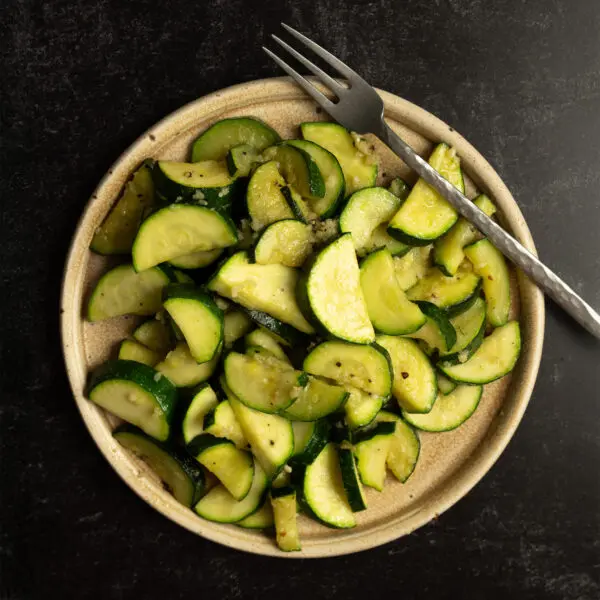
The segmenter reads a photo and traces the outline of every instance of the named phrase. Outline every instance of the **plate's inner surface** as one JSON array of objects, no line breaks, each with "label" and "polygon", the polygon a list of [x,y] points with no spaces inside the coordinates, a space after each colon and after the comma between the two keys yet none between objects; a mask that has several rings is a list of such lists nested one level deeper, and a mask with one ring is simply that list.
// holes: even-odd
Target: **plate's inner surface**
[{"label": "plate's inner surface", "polygon": [[[329,529],[300,515],[300,535],[305,549],[321,547],[320,553],[336,554],[335,543],[343,539],[363,537],[407,520],[444,498],[443,504],[450,505],[456,498],[445,499],[457,474],[478,454],[502,417],[503,409],[509,410],[515,386],[510,387],[510,376],[485,387],[484,395],[476,412],[464,425],[451,432],[435,434],[420,432],[421,452],[415,471],[406,484],[400,484],[389,474],[383,493],[365,487],[369,509],[357,514],[357,528],[348,531]],[[73,340],[79,351],[80,373],[70,373],[76,393],[89,428],[108,440],[109,430],[117,422],[86,401],[81,401],[85,372],[117,353],[119,341],[131,333],[142,318],[126,317],[93,324],[83,318],[88,295],[99,275],[117,261],[95,255],[84,249],[115,198],[130,169],[116,169],[110,185],[104,184],[89,210],[94,216],[83,220],[80,238],[82,247],[76,296],[73,309],[80,312],[72,319],[76,330]],[[297,124],[306,121],[324,119],[313,103],[299,95],[274,102],[254,103],[252,97],[229,111],[213,113],[189,123],[174,121],[167,135],[158,130],[149,134],[146,149],[153,158],[186,160],[191,141],[212,122],[224,117],[250,115],[263,120],[273,127],[285,138],[299,136]],[[114,444],[110,451],[116,460],[124,461],[146,487],[146,493],[138,490],[148,500],[149,493],[156,496],[148,501],[164,512],[176,512],[185,526],[205,535],[210,531],[224,533],[228,531],[258,552],[270,552],[265,546],[275,545],[261,533],[205,522],[191,513],[186,517],[162,488],[141,462],[135,462]],[[377,141],[373,140],[380,158],[379,184],[387,184],[394,176],[401,176],[412,184],[416,178],[403,163]],[[428,155],[433,146],[431,142],[396,120],[390,119],[390,124],[410,145],[423,155]],[[513,280],[513,316],[519,312],[518,288]],[[473,181],[466,176],[467,194],[472,198],[476,192]],[[140,155],[129,159],[130,166],[144,158]],[[518,368],[513,378],[519,379]],[[370,541],[365,547],[378,544]]]}]

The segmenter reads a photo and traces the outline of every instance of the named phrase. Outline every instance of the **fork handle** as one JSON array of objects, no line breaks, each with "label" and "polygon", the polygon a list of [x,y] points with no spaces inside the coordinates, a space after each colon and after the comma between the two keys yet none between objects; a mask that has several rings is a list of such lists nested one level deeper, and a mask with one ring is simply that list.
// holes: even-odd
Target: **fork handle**
[{"label": "fork handle", "polygon": [[412,169],[423,179],[436,190],[464,217],[473,224],[508,258],[525,273],[549,296],[588,331],[600,339],[600,315],[576,293],[559,277],[506,231],[490,218],[456,188],[440,175],[387,125],[382,118],[382,126],[378,136],[391,149]]}]

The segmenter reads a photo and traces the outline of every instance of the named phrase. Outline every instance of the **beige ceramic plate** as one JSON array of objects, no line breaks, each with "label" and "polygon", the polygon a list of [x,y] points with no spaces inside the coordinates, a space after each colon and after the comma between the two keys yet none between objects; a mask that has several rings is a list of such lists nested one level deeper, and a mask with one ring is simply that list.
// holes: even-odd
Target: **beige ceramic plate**
[{"label": "beige ceramic plate", "polygon": [[[351,553],[377,546],[409,533],[445,511],[467,493],[491,467],[508,443],[521,419],[533,389],[541,356],[544,324],[544,306],[541,293],[522,276],[515,277],[514,314],[520,314],[524,344],[522,355],[513,375],[486,387],[484,396],[474,416],[463,426],[452,432],[437,434],[421,433],[422,451],[416,470],[404,486],[389,477],[384,492],[367,491],[369,509],[357,514],[358,526],[351,530],[331,530],[300,516],[302,552],[287,554],[278,551],[272,540],[263,534],[203,520],[176,502],[160,485],[145,465],[123,450],[110,436],[115,420],[84,398],[84,388],[88,370],[114,354],[117,343],[133,329],[137,321],[131,317],[95,324],[86,323],[82,315],[91,286],[111,262],[88,251],[92,236],[134,168],[146,157],[185,160],[192,140],[211,123],[224,117],[251,115],[266,121],[284,137],[296,136],[299,122],[322,119],[313,102],[288,80],[277,78],[235,86],[192,102],[161,121],[139,139],[120,157],[100,183],[87,206],[74,237],[65,269],[62,297],[62,337],[67,369],[74,396],[85,423],[99,448],[117,472],[138,495],[166,516],[191,531],[216,542],[258,554],[296,557],[320,557]],[[472,197],[477,189],[487,192],[499,206],[503,223],[528,249],[535,251],[532,238],[521,213],[499,176],[473,147],[444,123],[421,108],[386,92],[380,92],[384,100],[387,118],[393,128],[420,153],[428,154],[434,142],[444,141],[457,149],[468,177],[467,190]],[[376,142],[382,161],[379,178],[386,183],[397,174],[414,182],[414,176],[401,161]]]}]

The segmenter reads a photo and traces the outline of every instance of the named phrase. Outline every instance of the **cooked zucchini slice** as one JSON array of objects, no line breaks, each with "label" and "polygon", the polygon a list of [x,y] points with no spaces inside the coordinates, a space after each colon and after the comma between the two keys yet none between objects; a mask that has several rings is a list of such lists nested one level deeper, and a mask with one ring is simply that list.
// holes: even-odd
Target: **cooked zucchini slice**
[{"label": "cooked zucchini slice", "polygon": [[323,449],[312,463],[306,469],[303,485],[303,498],[317,518],[327,525],[337,528],[353,528],[356,524],[356,520],[347,499],[342,479],[337,450],[335,444],[329,443]]},{"label": "cooked zucchini slice", "polygon": [[230,403],[228,400],[220,401],[216,407],[206,414],[203,424],[204,426],[204,431],[218,437],[229,439],[240,449],[247,448],[248,444],[240,425],[236,418]]},{"label": "cooked zucchini slice", "polygon": [[417,304],[410,302],[398,283],[396,278],[393,259],[389,250],[384,248],[369,255],[362,263],[360,269],[360,280],[367,307],[369,317],[374,327],[377,331],[391,335],[398,335],[411,333],[416,331],[424,325],[426,317]]},{"label": "cooked zucchini slice", "polygon": [[384,349],[376,345],[356,345],[338,341],[329,341],[320,344],[313,349],[304,360],[303,369],[311,374],[331,379],[343,385],[349,385],[360,389],[370,394],[386,398],[390,396],[392,388],[392,368],[389,355]]},{"label": "cooked zucchini slice", "polygon": [[292,461],[294,464],[305,465],[311,464],[329,441],[331,426],[327,420],[322,419],[317,421],[309,422],[293,421],[292,425],[294,436],[294,451]]},{"label": "cooked zucchini slice", "polygon": [[221,483],[234,498],[239,501],[246,497],[251,488],[254,474],[254,462],[250,453],[237,448],[231,440],[216,437],[210,434],[202,433],[191,441],[185,449],[203,466],[217,477]]},{"label": "cooked zucchini slice", "polygon": [[269,126],[257,119],[250,117],[238,117],[220,120],[213,124],[196,139],[192,146],[191,158],[192,162],[223,159],[231,149],[242,144],[246,144],[254,148],[259,152],[276,143],[280,140],[280,136]]},{"label": "cooked zucchini slice", "polygon": [[217,406],[218,400],[213,388],[208,384],[204,384],[198,390],[193,397],[185,413],[182,423],[182,431],[184,443],[187,445],[195,438],[204,432],[204,421],[207,414]]},{"label": "cooked zucchini slice", "polygon": [[132,252],[133,264],[136,271],[140,272],[159,264],[192,252],[205,251],[232,246],[237,242],[237,234],[235,226],[228,217],[218,212],[202,206],[183,204],[173,204],[155,212],[142,223],[133,244]]},{"label": "cooked zucchini slice", "polygon": [[378,336],[377,343],[386,349],[390,356],[394,375],[393,382],[393,394],[401,408],[412,412],[425,413],[430,410],[435,400],[437,392],[437,380],[435,371],[426,355],[413,340],[401,337],[387,336]]},{"label": "cooked zucchini slice", "polygon": [[464,362],[477,350],[484,338],[486,326],[486,305],[482,298],[477,298],[471,307],[459,315],[451,319],[452,325],[456,333],[456,341],[452,347],[447,351],[440,352],[440,356],[445,364],[451,364],[460,362]]},{"label": "cooked zucchini slice", "polygon": [[121,342],[119,350],[118,358],[122,360],[129,360],[134,361],[153,367],[161,360],[161,355],[148,348],[136,341],[126,339]]},{"label": "cooked zucchini slice", "polygon": [[457,388],[457,383],[449,379],[442,374],[438,372],[437,374],[438,390],[440,394],[446,395],[453,391]]},{"label": "cooked zucchini slice", "polygon": [[400,177],[396,177],[389,183],[388,190],[393,194],[400,199],[401,202],[404,202],[410,193],[411,189],[409,185]]},{"label": "cooked zucchini slice", "polygon": [[283,415],[294,421],[314,421],[333,413],[341,409],[349,395],[347,391],[342,387],[328,383],[313,377],[308,377],[308,384],[299,391],[297,396],[291,405],[284,410]]},{"label": "cooked zucchini slice", "polygon": [[264,158],[268,161],[275,161],[279,171],[284,178],[287,184],[291,186],[305,198],[322,198],[325,194],[325,184],[321,173],[316,162],[312,158],[310,154],[299,148],[283,142],[266,149],[263,154]]},{"label": "cooked zucchini slice", "polygon": [[403,256],[394,258],[394,263],[397,281],[404,292],[416,285],[419,280],[426,276],[430,268],[430,255],[432,246],[426,246],[422,247],[415,247]]},{"label": "cooked zucchini slice", "polygon": [[447,314],[441,309],[429,302],[416,302],[426,317],[426,321],[421,328],[414,332],[407,335],[407,337],[423,340],[431,350],[446,352],[455,345],[457,335],[453,325]]},{"label": "cooked zucchini slice", "polygon": [[510,287],[510,277],[508,267],[504,257],[492,244],[489,240],[483,239],[466,247],[464,251],[466,256],[473,265],[474,272],[482,278],[483,291],[486,301],[488,322],[495,328],[506,324],[509,318],[511,302]]},{"label": "cooked zucchini slice", "polygon": [[[418,246],[427,245],[443,235],[456,223],[458,216],[454,208],[433,188],[426,183],[423,179],[419,179],[409,195],[389,224],[388,231],[395,238],[405,243]],[[464,194],[464,182],[459,159],[455,150],[442,143],[435,148],[428,162],[435,170]]]},{"label": "cooked zucchini slice", "polygon": [[326,247],[317,255],[305,280],[300,283],[299,292],[307,308],[321,327],[335,337],[351,342],[362,344],[371,343],[376,337],[369,318],[363,293],[360,284],[360,273],[351,235],[345,234]]},{"label": "cooked zucchini slice", "polygon": [[434,269],[407,292],[408,298],[413,301],[427,301],[446,311],[449,316],[455,316],[467,310],[474,302],[481,292],[481,278],[474,273],[462,267],[453,277],[446,277],[439,269]]},{"label": "cooked zucchini slice", "polygon": [[369,425],[374,420],[381,409],[385,400],[383,397],[370,394],[362,390],[347,385],[345,389],[349,392],[349,396],[344,407],[346,424],[352,430]]},{"label": "cooked zucchini slice", "polygon": [[252,322],[248,316],[241,310],[232,310],[224,315],[224,323],[223,338],[225,348],[230,348],[236,341],[244,336],[252,327]]},{"label": "cooked zucchini slice", "polygon": [[224,161],[207,160],[200,162],[191,163],[171,161],[158,161],[155,165],[153,172],[157,195],[166,202],[174,203],[184,202],[223,211],[230,211],[233,202],[240,189],[240,183],[235,176],[231,176]]},{"label": "cooked zucchini slice", "polygon": [[[263,265],[251,264],[246,252],[238,252],[226,261],[208,284],[209,289],[238,303],[250,310],[265,312],[275,318],[288,324],[305,333],[313,333],[314,329],[305,319],[298,306],[295,295],[295,290],[299,275],[295,269],[281,265]],[[251,313],[249,316],[254,319]]]},{"label": "cooked zucchini slice", "polygon": [[298,396],[306,378],[305,374],[299,371],[295,371],[291,366],[270,356],[247,355],[231,352],[226,357],[224,363],[224,371],[227,384],[235,396],[245,405],[256,410],[267,413],[275,413],[283,411],[291,405]]},{"label": "cooked zucchini slice", "polygon": [[169,261],[171,265],[179,269],[190,270],[203,268],[215,262],[223,254],[223,249],[220,248],[213,250],[195,252],[174,258]]},{"label": "cooked zucchini slice", "polygon": [[[475,227],[467,220],[461,217],[448,233],[439,239],[434,244],[434,262],[446,276],[450,276],[455,275],[459,268],[465,257],[464,248],[468,245],[476,241],[481,235]],[[474,204],[490,218],[496,212],[496,208],[487,196],[482,194],[474,200]]]},{"label": "cooked zucchini slice", "polygon": [[164,375],[177,387],[189,387],[197,385],[206,381],[211,377],[218,363],[218,355],[208,362],[199,364],[192,356],[188,347],[184,342],[179,342],[175,348],[166,355],[165,359],[156,365],[155,369]]},{"label": "cooked zucchini slice", "polygon": [[481,398],[483,387],[474,385],[459,385],[451,392],[447,394],[438,394],[432,409],[428,414],[414,414],[403,412],[403,417],[412,425],[418,429],[433,432],[441,432],[453,430],[465,422],[475,411]]},{"label": "cooked zucchini slice", "polygon": [[260,153],[255,148],[248,144],[241,144],[236,146],[235,146],[228,151],[226,158],[227,167],[230,175],[237,177],[247,177],[255,165],[261,161]]},{"label": "cooked zucchini slice", "polygon": [[362,483],[379,491],[383,490],[386,473],[386,462],[395,430],[395,423],[381,421],[364,431],[360,431],[355,435],[354,444],[354,453],[357,459],[358,465],[358,470]]},{"label": "cooked zucchini slice", "polygon": [[[374,155],[364,153],[365,144],[360,144],[363,140],[357,136],[353,137],[350,132],[339,124],[326,122],[307,122],[300,125],[303,138],[317,144],[330,152],[337,158],[344,174],[346,194],[350,195],[361,188],[372,187],[375,183],[378,170]],[[356,146],[361,146],[361,150]]]},{"label": "cooked zucchini slice", "polygon": [[[245,311],[252,321],[266,332],[272,336],[282,345],[288,347],[294,347],[306,344],[307,336],[295,328],[279,320],[264,312],[256,310],[249,309]],[[262,346],[259,342],[258,346]]]},{"label": "cooked zucchini slice", "polygon": [[420,443],[418,435],[408,424],[393,413],[382,411],[377,417],[377,421],[387,421],[395,423],[395,430],[391,440],[386,460],[386,464],[388,468],[392,473],[401,483],[405,483],[411,475],[415,469],[420,452]]},{"label": "cooked zucchini slice", "polygon": [[254,460],[254,475],[251,488],[243,500],[236,500],[227,490],[224,486],[220,485],[212,489],[195,505],[194,509],[198,515],[211,521],[222,523],[236,523],[255,512],[261,507],[267,491],[268,479],[260,465]]},{"label": "cooked zucchini slice", "polygon": [[271,504],[274,517],[276,536],[276,541],[279,548],[285,552],[301,550],[301,547],[297,523],[297,512],[296,491],[290,487],[284,487],[280,488],[272,488],[270,493],[271,497]]},{"label": "cooked zucchini slice", "polygon": [[248,529],[264,529],[271,528],[274,524],[273,512],[270,503],[267,499],[258,510],[235,524],[239,526]]},{"label": "cooked zucchini slice", "polygon": [[279,360],[289,363],[289,359],[274,336],[269,332],[259,328],[246,335],[245,340],[246,349],[253,347],[258,347],[266,350]]},{"label": "cooked zucchini slice", "polygon": [[344,488],[348,502],[352,511],[357,512],[367,509],[366,500],[357,468],[354,453],[350,448],[341,447],[338,451],[341,475]]},{"label": "cooked zucchini slice", "polygon": [[519,357],[521,349],[521,340],[519,324],[517,321],[511,321],[496,329],[487,337],[483,341],[478,349],[466,362],[450,365],[440,363],[439,367],[446,376],[459,383],[482,384],[489,383],[506,375],[513,369]]},{"label": "cooked zucchini slice", "polygon": [[254,251],[254,258],[255,262],[262,265],[275,264],[280,264],[290,267],[301,267],[312,251],[312,230],[309,226],[300,221],[292,219],[287,219],[268,225],[257,241]]},{"label": "cooked zucchini slice", "polygon": [[252,230],[258,231],[275,222],[287,219],[294,219],[295,215],[288,201],[292,198],[291,194],[284,195],[282,190],[287,187],[285,180],[279,172],[276,161],[270,161],[263,164],[256,169],[250,179],[246,194],[246,200],[247,210],[251,220]]},{"label": "cooked zucchini slice", "polygon": [[308,140],[290,140],[285,143],[300,149],[309,154],[317,166],[323,177],[325,188],[325,193],[321,198],[313,197],[307,198],[311,208],[317,216],[323,219],[331,217],[336,211],[339,204],[344,199],[345,183],[344,176],[338,160],[333,154],[324,148]]},{"label": "cooked zucchini slice", "polygon": [[274,478],[292,455],[294,450],[294,440],[291,422],[280,416],[261,412],[250,408],[245,405],[228,391],[228,398],[236,418],[240,425],[244,434],[250,445],[253,453],[263,468],[270,480]]},{"label": "cooked zucchini slice", "polygon": [[166,354],[173,346],[173,342],[170,331],[167,325],[156,318],[143,322],[133,333],[133,337],[140,343],[154,351],[162,355]]},{"label": "cooked zucchini slice", "polygon": [[399,209],[402,203],[400,199],[389,191],[380,187],[373,187],[357,191],[350,197],[340,216],[340,232],[345,233],[351,233],[353,242],[357,253],[363,255],[385,246],[393,255],[401,255],[409,251],[409,246],[391,237],[386,230],[389,221]]},{"label": "cooked zucchini slice", "polygon": [[93,322],[127,314],[144,315],[149,315],[157,312],[162,307],[162,294],[164,287],[171,281],[166,271],[158,267],[139,273],[135,271],[132,265],[126,264],[115,267],[103,275],[96,285],[89,300],[87,314],[89,320]]},{"label": "cooked zucchini slice", "polygon": [[89,248],[95,252],[103,255],[124,254],[129,254],[139,226],[145,214],[154,205],[154,186],[151,174],[151,164],[146,161],[134,172],[131,180],[127,182],[119,199],[95,233]]},{"label": "cooked zucchini slice", "polygon": [[181,332],[189,348],[191,354],[198,363],[208,362],[219,353],[223,342],[223,313],[214,302],[211,296],[192,284],[171,284],[165,288],[163,305]]},{"label": "cooked zucchini slice", "polygon": [[92,372],[88,389],[88,398],[109,412],[138,427],[153,438],[163,441],[168,438],[177,398],[176,390],[172,383],[151,367],[137,362],[126,360],[112,360],[103,364]]},{"label": "cooked zucchini slice", "polygon": [[152,470],[161,480],[165,488],[173,495],[176,500],[185,506],[190,507],[201,498],[206,489],[206,482],[203,470],[189,457],[184,453],[173,447],[156,441],[137,428],[124,423],[113,432],[113,436],[122,446],[147,463]]}]

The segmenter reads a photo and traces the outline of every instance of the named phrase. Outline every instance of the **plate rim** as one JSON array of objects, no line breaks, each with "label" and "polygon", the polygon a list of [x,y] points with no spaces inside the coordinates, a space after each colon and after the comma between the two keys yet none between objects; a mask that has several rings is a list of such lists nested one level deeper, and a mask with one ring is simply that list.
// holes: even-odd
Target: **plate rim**
[{"label": "plate rim", "polygon": [[[283,558],[314,558],[340,556],[374,548],[398,539],[418,529],[447,510],[466,495],[490,470],[508,445],[521,421],[532,395],[541,361],[545,323],[545,308],[543,294],[518,271],[517,276],[521,298],[527,294],[531,308],[530,327],[533,333],[528,345],[527,364],[523,369],[518,391],[510,388],[516,397],[513,409],[502,434],[494,434],[490,444],[485,437],[486,448],[464,463],[449,493],[441,494],[419,511],[392,525],[376,525],[362,532],[351,534],[332,543],[316,543],[297,553],[283,553],[274,546],[253,541],[252,533],[232,527],[220,530],[212,523],[203,520],[183,506],[175,507],[176,501],[165,492],[158,492],[152,481],[141,476],[136,461],[121,449],[96,421],[98,409],[85,398],[76,385],[82,354],[73,342],[76,336],[77,320],[81,318],[73,293],[77,286],[76,268],[81,259],[79,237],[83,235],[85,221],[91,218],[97,197],[114,176],[114,172],[144,145],[148,145],[158,137],[155,133],[185,117],[189,111],[195,112],[203,105],[225,101],[242,93],[247,97],[254,91],[258,97],[265,89],[271,101],[309,98],[289,77],[275,77],[255,80],[221,89],[187,103],[163,118],[138,137],[111,165],[94,190],[84,208],[71,239],[65,263],[61,288],[60,321],[62,351],[71,390],[82,419],[97,447],[123,481],[140,497],[167,518],[197,535],[232,548],[262,555]],[[536,249],[530,231],[519,207],[499,175],[481,154],[453,128],[425,109],[392,93],[377,89],[387,107],[396,108],[410,123],[410,128],[422,134],[419,129],[445,132],[442,140],[458,148],[462,159],[475,166],[468,173],[480,188],[495,189],[493,196],[501,203],[516,237],[535,255]]]}]

